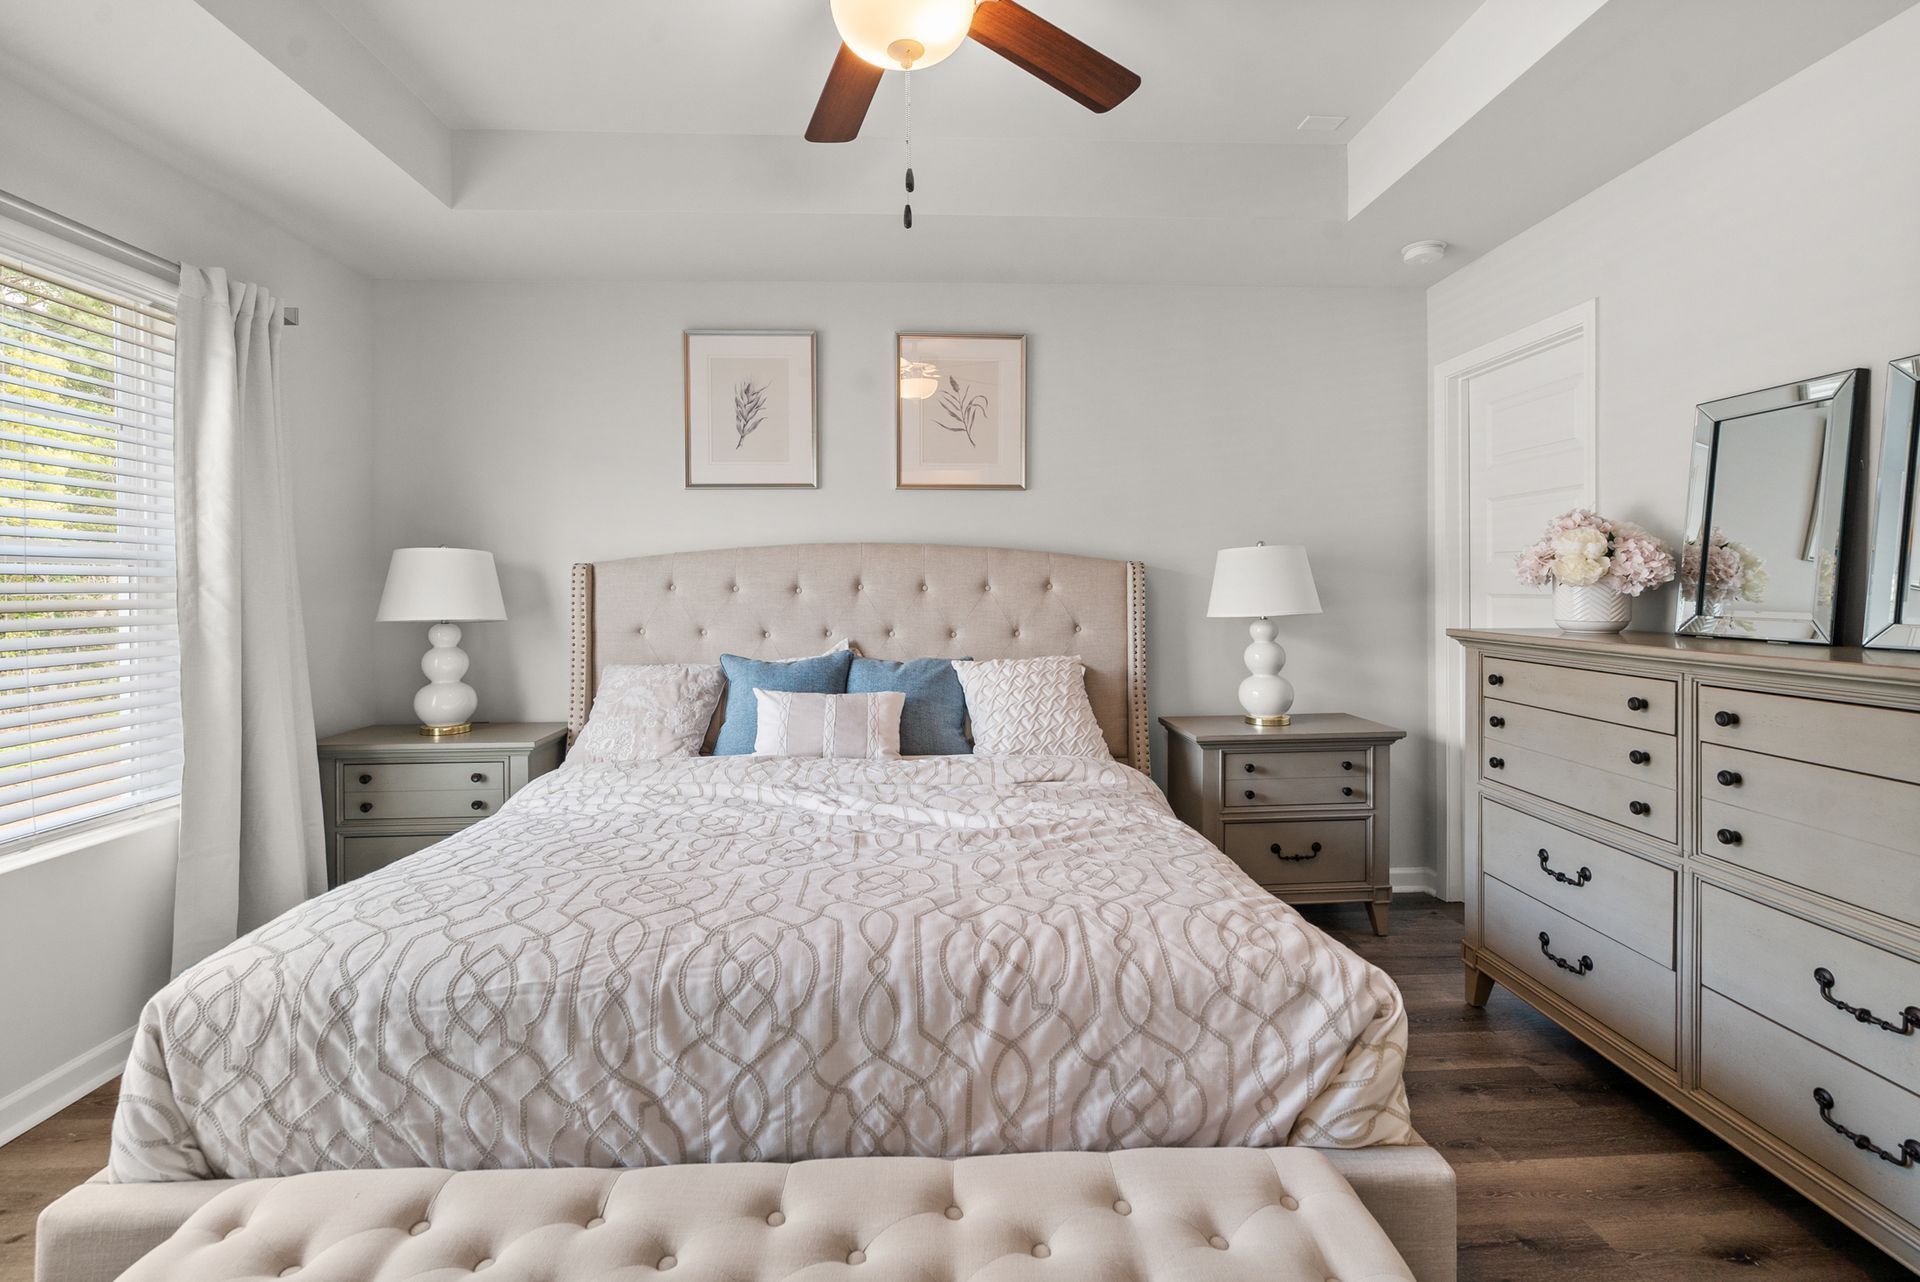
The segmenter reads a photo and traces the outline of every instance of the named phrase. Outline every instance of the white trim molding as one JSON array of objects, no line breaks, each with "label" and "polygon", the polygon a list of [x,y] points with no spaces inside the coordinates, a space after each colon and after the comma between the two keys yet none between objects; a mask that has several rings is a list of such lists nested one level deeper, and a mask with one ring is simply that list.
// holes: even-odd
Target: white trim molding
[{"label": "white trim molding", "polygon": [[[1597,490],[1598,456],[1597,299],[1591,300],[1433,367],[1430,478],[1430,541],[1434,616],[1430,632],[1429,664],[1433,721],[1439,752],[1434,755],[1435,785],[1441,808],[1441,897],[1454,902],[1464,899],[1466,823],[1461,802],[1464,766],[1466,673],[1464,651],[1445,636],[1446,629],[1469,626],[1469,459],[1468,396],[1473,380],[1529,357],[1570,344],[1580,344],[1587,388],[1589,421],[1587,471]],[[1598,493],[1588,493],[1587,504],[1598,505]],[[1397,890],[1401,869],[1393,872]]]},{"label": "white trim molding", "polygon": [[1393,893],[1419,893],[1441,898],[1441,879],[1437,870],[1427,865],[1394,866],[1390,870],[1390,882]]},{"label": "white trim molding", "polygon": [[136,1028],[128,1028],[0,1099],[0,1145],[5,1145],[119,1075],[126,1066]]}]

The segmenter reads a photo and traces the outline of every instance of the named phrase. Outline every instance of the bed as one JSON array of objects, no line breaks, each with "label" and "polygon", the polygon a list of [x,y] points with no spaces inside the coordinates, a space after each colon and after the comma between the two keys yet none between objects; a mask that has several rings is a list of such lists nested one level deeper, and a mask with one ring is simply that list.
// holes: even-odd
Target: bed
[{"label": "bed", "polygon": [[1140,564],[1022,551],[913,545],[815,545],[641,557],[574,568],[569,723],[578,732],[606,664],[804,655],[849,638],[874,657],[1082,655],[1090,700],[1115,760],[959,757],[883,762],[698,757],[626,767],[568,765],[526,788],[492,820],[295,910],[176,978],[143,1013],[115,1124],[110,1187],[135,1220],[184,1183],[375,1167],[467,1170],[776,1161],[896,1154],[943,1158],[1064,1150],[1309,1145],[1326,1148],[1409,1260],[1452,1252],[1452,1175],[1411,1129],[1402,1082],[1406,1013],[1391,981],[1276,902],[1174,817],[1147,777],[1144,574]]}]

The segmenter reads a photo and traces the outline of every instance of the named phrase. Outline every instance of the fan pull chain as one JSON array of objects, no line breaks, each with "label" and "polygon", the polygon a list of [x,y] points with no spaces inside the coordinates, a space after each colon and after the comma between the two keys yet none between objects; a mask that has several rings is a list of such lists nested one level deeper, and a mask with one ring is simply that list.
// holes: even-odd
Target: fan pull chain
[{"label": "fan pull chain", "polygon": [[[905,151],[906,155],[905,190],[910,197],[916,188],[912,160],[911,125],[911,70],[907,68],[904,72],[905,90]],[[913,225],[913,211],[910,199],[904,206],[903,223],[905,228],[910,230]]]}]

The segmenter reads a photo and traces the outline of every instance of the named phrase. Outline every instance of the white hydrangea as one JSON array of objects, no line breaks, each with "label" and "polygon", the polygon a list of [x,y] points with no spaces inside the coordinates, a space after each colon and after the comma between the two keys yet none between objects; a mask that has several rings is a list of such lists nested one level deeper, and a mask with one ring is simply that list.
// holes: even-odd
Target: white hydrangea
[{"label": "white hydrangea", "polygon": [[1592,528],[1577,528],[1560,532],[1553,539],[1554,557],[1552,571],[1555,582],[1571,586],[1588,586],[1596,583],[1606,574],[1609,564],[1609,537],[1604,531]]}]

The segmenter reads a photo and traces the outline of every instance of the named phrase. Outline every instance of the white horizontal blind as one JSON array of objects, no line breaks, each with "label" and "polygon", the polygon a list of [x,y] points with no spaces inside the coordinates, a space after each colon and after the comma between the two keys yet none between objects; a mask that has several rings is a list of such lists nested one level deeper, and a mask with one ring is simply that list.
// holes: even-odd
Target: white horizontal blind
[{"label": "white horizontal blind", "polygon": [[182,753],[175,565],[173,436],[174,324],[171,308],[66,277],[0,253],[0,849],[66,825],[178,795]]}]

